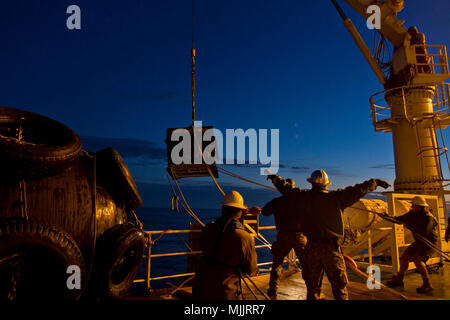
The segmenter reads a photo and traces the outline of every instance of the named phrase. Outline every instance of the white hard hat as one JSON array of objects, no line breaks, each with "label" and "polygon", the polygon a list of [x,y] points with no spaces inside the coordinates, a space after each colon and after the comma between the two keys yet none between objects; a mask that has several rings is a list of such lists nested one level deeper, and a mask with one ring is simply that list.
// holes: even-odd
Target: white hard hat
[{"label": "white hard hat", "polygon": [[419,206],[425,207],[429,207],[429,206],[426,201],[424,197],[420,196],[417,196],[412,199],[412,204]]},{"label": "white hard hat", "polygon": [[317,170],[312,173],[310,178],[307,179],[307,181],[314,185],[325,186],[327,186],[331,184],[331,181],[329,180],[327,175],[325,171],[323,170]]},{"label": "white hard hat", "polygon": [[241,209],[247,209],[247,206],[244,205],[244,200],[242,196],[239,192],[235,191],[231,191],[225,195],[220,205],[225,206],[233,207]]}]

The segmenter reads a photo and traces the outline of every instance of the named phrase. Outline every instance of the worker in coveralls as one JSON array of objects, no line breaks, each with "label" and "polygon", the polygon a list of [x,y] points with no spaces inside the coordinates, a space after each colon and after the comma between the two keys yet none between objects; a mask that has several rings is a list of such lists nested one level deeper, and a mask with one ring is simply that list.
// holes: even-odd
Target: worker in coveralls
[{"label": "worker in coveralls", "polygon": [[286,181],[278,177],[270,177],[279,191],[296,203],[298,213],[301,217],[301,224],[307,239],[304,256],[302,275],[307,287],[307,300],[314,300],[322,299],[321,288],[324,271],[332,287],[333,295],[336,300],[348,300],[347,286],[348,282],[344,258],[339,242],[344,236],[343,210],[356,202],[365,195],[373,191],[379,186],[387,189],[390,185],[387,181],[372,179],[356,185],[330,192],[327,187],[332,184],[324,170],[315,170],[307,181],[312,184],[312,188],[306,192],[297,188],[289,190],[286,186]]},{"label": "worker in coveralls", "polygon": [[[306,237],[302,232],[301,225],[295,201],[291,198],[282,196],[272,200],[264,206],[261,213],[266,216],[274,215],[275,225],[278,232],[275,240],[272,245],[272,252],[273,260],[269,283],[268,295],[272,300],[276,299],[285,257],[293,248],[298,258],[301,265],[303,262],[304,251],[306,244]],[[283,188],[294,190],[295,186],[295,182],[290,179],[286,179],[287,184]],[[289,190],[285,190],[287,193]]]},{"label": "worker in coveralls", "polygon": [[418,64],[417,69],[418,73],[431,73],[431,66],[429,65],[430,61],[427,50],[426,51],[425,45],[426,41],[424,33],[419,33],[417,27],[410,27],[408,30],[409,35],[411,36],[410,43],[411,45],[415,45],[416,59]]},{"label": "worker in coveralls", "polygon": [[403,285],[403,279],[409,265],[410,260],[414,261],[417,271],[421,274],[423,281],[423,285],[415,290],[419,293],[425,293],[433,290],[429,278],[426,266],[425,264],[433,252],[433,249],[424,242],[421,237],[436,245],[438,237],[437,228],[438,223],[433,215],[428,210],[429,206],[424,198],[420,196],[416,196],[412,201],[412,209],[404,215],[395,218],[398,222],[403,224],[412,231],[415,241],[406,249],[401,258],[400,269],[397,275],[387,282],[387,285],[391,287],[399,286]]},{"label": "worker in coveralls", "polygon": [[[242,299],[242,295],[240,281],[240,273],[252,275],[257,274],[257,256],[253,237],[245,230],[242,221],[242,216],[247,210],[242,196],[237,191],[232,191],[226,194],[221,204],[222,206],[222,215],[214,222],[208,224],[201,230],[200,247],[203,254],[197,266],[196,271],[193,288],[193,298],[204,300],[237,300]],[[252,213],[258,213],[259,208],[256,207],[251,209]]]}]

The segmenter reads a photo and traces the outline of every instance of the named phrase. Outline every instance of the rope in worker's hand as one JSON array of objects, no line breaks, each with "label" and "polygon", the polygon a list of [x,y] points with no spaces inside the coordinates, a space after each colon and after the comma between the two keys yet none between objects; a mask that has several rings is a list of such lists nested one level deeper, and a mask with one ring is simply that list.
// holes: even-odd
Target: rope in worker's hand
[{"label": "rope in worker's hand", "polygon": [[[383,219],[389,222],[399,224],[404,224],[413,234],[415,236],[423,243],[435,251],[442,257],[448,260],[450,260],[450,256],[439,248],[433,243],[427,239],[423,236],[412,230],[412,228],[403,222],[390,216],[385,213],[378,212],[369,210],[365,210],[361,209],[361,210],[371,212],[377,215]],[[358,209],[360,208],[356,208],[354,209]]]}]

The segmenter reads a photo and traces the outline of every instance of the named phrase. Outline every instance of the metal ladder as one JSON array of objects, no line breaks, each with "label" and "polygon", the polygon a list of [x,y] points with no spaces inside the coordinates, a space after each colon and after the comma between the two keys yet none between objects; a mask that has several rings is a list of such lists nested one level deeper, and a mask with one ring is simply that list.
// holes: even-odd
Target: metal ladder
[{"label": "metal ladder", "polygon": [[[416,137],[418,145],[418,156],[420,157],[422,180],[422,184],[426,183],[423,170],[424,168],[424,158],[430,157],[434,158],[433,165],[427,167],[432,167],[436,168],[439,175],[439,181],[442,185],[442,194],[438,203],[438,210],[442,210],[444,217],[444,221],[439,221],[445,226],[449,218],[449,213],[445,201],[445,192],[444,188],[450,184],[450,179],[445,179],[442,169],[442,156],[444,156],[449,170],[450,172],[450,164],[448,154],[448,149],[446,146],[440,122],[436,118],[437,113],[444,112],[444,110],[450,111],[449,106],[450,89],[448,84],[443,83],[436,86],[434,102],[435,110],[435,115],[431,117],[432,125],[429,129],[431,134],[434,133],[436,138],[433,141],[431,146],[422,146],[416,130]],[[434,151],[432,155],[426,155],[425,153],[430,150]]]},{"label": "metal ladder", "polygon": [[436,111],[437,112],[441,112],[449,108],[450,87],[449,84],[443,83],[436,85],[435,99]]}]

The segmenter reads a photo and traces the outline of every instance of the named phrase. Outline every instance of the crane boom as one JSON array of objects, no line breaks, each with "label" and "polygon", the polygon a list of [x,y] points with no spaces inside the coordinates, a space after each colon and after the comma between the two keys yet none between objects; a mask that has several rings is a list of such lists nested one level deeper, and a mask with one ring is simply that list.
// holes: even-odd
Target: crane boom
[{"label": "crane boom", "polygon": [[345,14],[339,5],[336,0],[332,0],[332,2],[336,8],[339,14],[343,20],[344,24],[347,29],[367,61],[377,77],[381,84],[384,86],[386,82],[386,78],[385,75],[377,62],[374,58],[372,54],[352,22]]},{"label": "crane boom", "polygon": [[378,31],[397,48],[403,46],[405,39],[408,35],[408,31],[406,27],[403,26],[404,20],[397,19],[397,13],[403,10],[404,4],[404,0],[387,0],[382,2],[370,0],[343,0],[356,11],[366,20],[369,19],[368,8],[373,5],[378,5],[381,13],[381,27]]},{"label": "crane boom", "polygon": [[[404,0],[343,0],[349,5],[367,21],[374,13],[372,6],[377,6],[375,13],[379,13],[379,27],[378,32],[393,45],[392,60],[385,63],[376,60],[366,45],[349,18],[346,17],[336,0],[331,0],[341,16],[344,20],[344,24],[378,78],[385,88],[392,88],[410,84],[424,84],[431,85],[441,83],[450,76],[445,45],[427,45],[425,42],[425,35],[418,32],[417,28],[413,27],[407,29],[404,25],[405,21],[397,18],[397,14],[404,9]],[[382,70],[389,66],[389,76],[386,76]],[[428,52],[432,50],[435,52]]]}]

